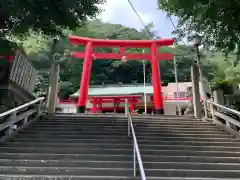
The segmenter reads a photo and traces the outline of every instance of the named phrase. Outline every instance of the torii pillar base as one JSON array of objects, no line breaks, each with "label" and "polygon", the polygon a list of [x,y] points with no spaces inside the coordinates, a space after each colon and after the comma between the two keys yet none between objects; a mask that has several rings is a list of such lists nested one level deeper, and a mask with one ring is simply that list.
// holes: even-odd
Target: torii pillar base
[{"label": "torii pillar base", "polygon": [[163,115],[164,113],[164,109],[155,109],[155,113],[158,115]]},{"label": "torii pillar base", "polygon": [[79,106],[77,110],[78,113],[85,113],[86,109],[86,107],[84,106]]}]

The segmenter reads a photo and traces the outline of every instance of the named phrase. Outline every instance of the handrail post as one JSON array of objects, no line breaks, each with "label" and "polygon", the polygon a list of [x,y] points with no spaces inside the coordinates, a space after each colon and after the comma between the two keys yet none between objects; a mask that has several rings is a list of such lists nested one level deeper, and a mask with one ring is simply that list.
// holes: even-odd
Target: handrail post
[{"label": "handrail post", "polygon": [[211,112],[212,119],[215,120],[215,114],[214,105],[209,103],[210,108]]},{"label": "handrail post", "polygon": [[134,177],[136,177],[136,150],[135,145],[133,140],[133,167],[134,173]]},{"label": "handrail post", "polygon": [[[13,130],[13,125],[15,124],[11,124],[8,128],[5,134],[5,135],[10,136],[12,134]],[[16,115],[16,111],[15,111],[9,116],[9,120],[10,122],[14,120],[15,119],[17,114]]]},{"label": "handrail post", "polygon": [[130,136],[130,121],[128,116],[128,136]]},{"label": "handrail post", "polygon": [[128,99],[126,97],[125,102],[125,116],[128,116]]},{"label": "handrail post", "polygon": [[125,114],[128,118],[128,136],[130,136],[130,119],[128,105],[128,99],[125,99]]},{"label": "handrail post", "polygon": [[41,107],[42,103],[42,99],[40,102],[36,104],[37,112],[36,116],[39,117],[40,115],[41,109],[42,105]]}]

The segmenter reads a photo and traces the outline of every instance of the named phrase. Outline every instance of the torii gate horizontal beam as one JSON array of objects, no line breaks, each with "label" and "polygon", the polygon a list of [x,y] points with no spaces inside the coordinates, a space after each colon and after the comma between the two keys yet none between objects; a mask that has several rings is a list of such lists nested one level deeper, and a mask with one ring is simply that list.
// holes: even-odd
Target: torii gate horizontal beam
[{"label": "torii gate horizontal beam", "polygon": [[[121,60],[122,58],[124,56],[118,53],[93,53],[93,59],[100,59],[98,60],[105,59],[112,59]],[[152,58],[153,57],[149,54],[137,54],[129,53],[124,55],[125,56],[127,60],[151,60]],[[173,58],[173,54],[167,54],[158,53],[157,55],[157,59],[160,60],[172,60]],[[74,58],[78,58],[83,59],[85,56],[85,52],[72,52],[72,57]]]},{"label": "torii gate horizontal beam", "polygon": [[85,45],[89,42],[91,41],[93,46],[96,47],[103,47],[101,46],[108,47],[118,47],[135,48],[148,48],[150,47],[152,43],[154,43],[158,46],[171,46],[174,42],[174,40],[169,38],[162,39],[156,40],[119,40],[93,39],[85,37],[71,36],[69,36],[69,41],[73,44]]}]

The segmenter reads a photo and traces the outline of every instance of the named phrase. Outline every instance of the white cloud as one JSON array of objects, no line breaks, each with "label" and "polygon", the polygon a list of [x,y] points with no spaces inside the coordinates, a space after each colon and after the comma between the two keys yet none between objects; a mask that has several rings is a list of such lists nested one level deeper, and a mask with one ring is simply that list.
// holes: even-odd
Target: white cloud
[{"label": "white cloud", "polygon": [[[144,27],[138,17],[132,9],[130,5],[128,4],[127,0],[107,0],[107,2],[106,4],[101,6],[104,10],[104,12],[98,17],[101,19],[105,22],[107,22],[125,25],[126,26],[138,29],[142,29]],[[146,24],[150,23],[153,21],[153,17],[149,14],[141,12],[138,11],[139,14],[145,25]]]},{"label": "white cloud", "polygon": [[[142,23],[139,19],[138,17],[132,9],[127,0],[107,0],[106,4],[99,6],[104,9],[104,11],[98,18],[102,19],[105,22],[107,22],[115,24],[121,24],[125,26],[133,28],[140,29],[144,28]],[[146,26],[149,23],[153,22],[154,25],[156,30],[161,37],[170,37],[172,36],[171,32],[172,32],[174,28],[170,22],[166,17],[166,13],[161,11],[157,9],[157,0],[131,0],[131,1]],[[175,23],[177,23],[177,19],[174,17],[173,19]]]}]

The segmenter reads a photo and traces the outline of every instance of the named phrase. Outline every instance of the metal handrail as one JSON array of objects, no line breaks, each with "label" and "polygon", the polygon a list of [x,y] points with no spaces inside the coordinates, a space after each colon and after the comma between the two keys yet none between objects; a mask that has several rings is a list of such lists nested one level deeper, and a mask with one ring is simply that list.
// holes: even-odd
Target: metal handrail
[{"label": "metal handrail", "polygon": [[0,114],[0,118],[11,114],[14,112],[15,112],[30,106],[34,104],[36,104],[44,100],[44,97],[41,97],[37,99],[27,103],[19,106],[13,109],[7,111]]},{"label": "metal handrail", "polygon": [[127,100],[125,104],[126,107],[125,107],[127,112],[126,112],[128,119],[128,135],[129,137],[132,133],[133,141],[133,163],[134,177],[136,177],[136,157],[138,162],[138,163],[141,176],[141,180],[146,180],[145,170],[144,169],[142,160],[138,144],[134,128],[132,121],[132,118],[128,108]]}]

